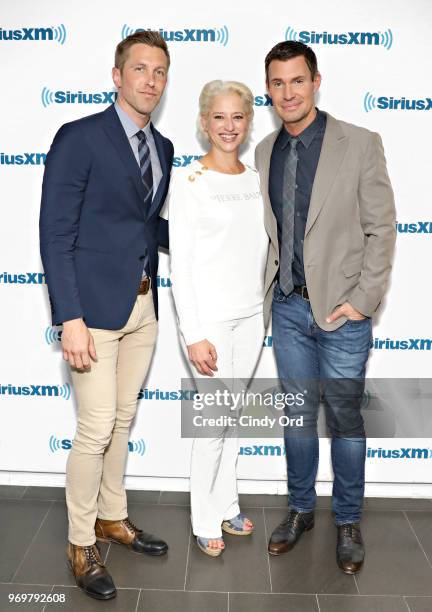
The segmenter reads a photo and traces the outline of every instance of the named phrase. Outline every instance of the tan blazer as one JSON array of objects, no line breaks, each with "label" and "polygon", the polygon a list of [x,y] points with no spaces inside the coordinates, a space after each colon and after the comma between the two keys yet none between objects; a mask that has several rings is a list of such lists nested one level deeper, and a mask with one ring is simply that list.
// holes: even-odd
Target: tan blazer
[{"label": "tan blazer", "polygon": [[[327,114],[327,123],[312,192],[304,239],[304,256],[305,276],[314,318],[322,329],[329,331],[339,328],[346,320],[344,316],[329,325],[324,319],[338,306],[347,301],[360,312],[369,317],[375,313],[385,292],[390,272],[396,236],[396,218],[393,193],[386,167],[386,163],[381,139],[378,134],[357,126],[340,121]],[[268,192],[270,158],[279,129],[263,139],[256,147],[255,161],[259,174],[265,209],[265,227],[271,239],[266,270],[264,311],[266,325],[270,318],[272,291],[278,267],[279,252],[276,219],[272,210]]]}]

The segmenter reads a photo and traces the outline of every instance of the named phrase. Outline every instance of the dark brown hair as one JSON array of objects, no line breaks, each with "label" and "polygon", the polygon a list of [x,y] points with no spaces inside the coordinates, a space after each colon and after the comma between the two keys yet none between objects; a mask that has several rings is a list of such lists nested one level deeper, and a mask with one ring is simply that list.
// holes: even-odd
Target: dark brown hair
[{"label": "dark brown hair", "polygon": [[300,42],[294,41],[284,41],[277,44],[270,50],[265,59],[266,82],[268,83],[268,72],[270,63],[274,60],[285,61],[299,56],[303,56],[310,71],[312,80],[314,79],[318,71],[316,55],[310,47]]},{"label": "dark brown hair", "polygon": [[128,36],[117,45],[115,53],[115,67],[122,71],[124,65],[126,61],[130,47],[138,43],[160,48],[165,54],[167,58],[169,69],[170,61],[170,57],[167,45],[161,34],[159,32],[150,30],[140,30]]}]

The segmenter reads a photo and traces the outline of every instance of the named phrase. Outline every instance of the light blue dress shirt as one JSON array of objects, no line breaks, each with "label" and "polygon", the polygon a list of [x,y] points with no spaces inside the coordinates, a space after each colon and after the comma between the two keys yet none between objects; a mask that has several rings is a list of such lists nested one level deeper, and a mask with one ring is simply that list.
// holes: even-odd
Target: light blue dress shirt
[{"label": "light blue dress shirt", "polygon": [[[142,130],[145,134],[150,151],[150,157],[152,169],[153,181],[153,199],[155,195],[162,176],[162,171],[151,127],[151,120],[146,125]],[[136,134],[140,129],[124,110],[116,102],[115,108],[128,139],[138,165],[139,167],[139,157],[138,148],[139,140]]]},{"label": "light blue dress shirt", "polygon": [[[153,179],[153,194],[152,198],[154,198],[159,184],[162,177],[162,170],[157,151],[156,146],[151,128],[151,122],[149,121],[142,130],[145,134],[149,148]],[[140,129],[124,110],[116,102],[115,108],[130,144],[132,151],[139,167],[139,159],[138,146],[139,140],[136,134]],[[143,277],[149,275],[148,255],[146,247],[144,256]]]}]

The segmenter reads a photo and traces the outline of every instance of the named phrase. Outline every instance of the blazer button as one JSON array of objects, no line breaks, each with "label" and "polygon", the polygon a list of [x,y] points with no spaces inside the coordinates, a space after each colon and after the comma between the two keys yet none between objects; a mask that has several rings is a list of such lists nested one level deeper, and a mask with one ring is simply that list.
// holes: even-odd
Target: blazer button
[{"label": "blazer button", "polygon": [[138,260],[143,261],[145,257],[143,255],[138,258],[140,259]]},{"label": "blazer button", "polygon": [[280,264],[279,263],[278,260],[274,260],[276,261],[274,262],[276,266]]}]

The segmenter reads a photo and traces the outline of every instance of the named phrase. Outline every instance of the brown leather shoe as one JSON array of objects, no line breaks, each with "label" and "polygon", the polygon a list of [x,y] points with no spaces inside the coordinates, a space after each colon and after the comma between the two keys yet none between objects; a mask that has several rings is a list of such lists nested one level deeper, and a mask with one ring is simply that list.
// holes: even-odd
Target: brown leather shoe
[{"label": "brown leather shoe", "polygon": [[101,559],[97,545],[83,546],[72,545],[69,541],[67,549],[67,554],[69,566],[73,573],[78,587],[87,595],[97,599],[104,600],[113,599],[116,595],[116,589],[112,579]]},{"label": "brown leather shoe", "polygon": [[269,541],[268,548],[269,555],[280,555],[292,549],[298,541],[304,531],[310,531],[314,526],[314,513],[310,512],[306,513],[297,511],[293,509],[289,509],[287,516],[277,527],[273,532]]},{"label": "brown leather shoe", "polygon": [[337,561],[338,565],[343,572],[350,575],[358,573],[363,566],[365,554],[365,549],[360,529],[359,523],[350,523],[337,526]]},{"label": "brown leather shoe", "polygon": [[97,518],[95,526],[96,537],[99,541],[108,542],[113,542],[119,544],[123,544],[135,552],[141,553],[145,553],[156,556],[165,554],[168,549],[168,545],[162,540],[151,534],[149,534],[138,528],[127,518],[120,520],[106,520]]}]

